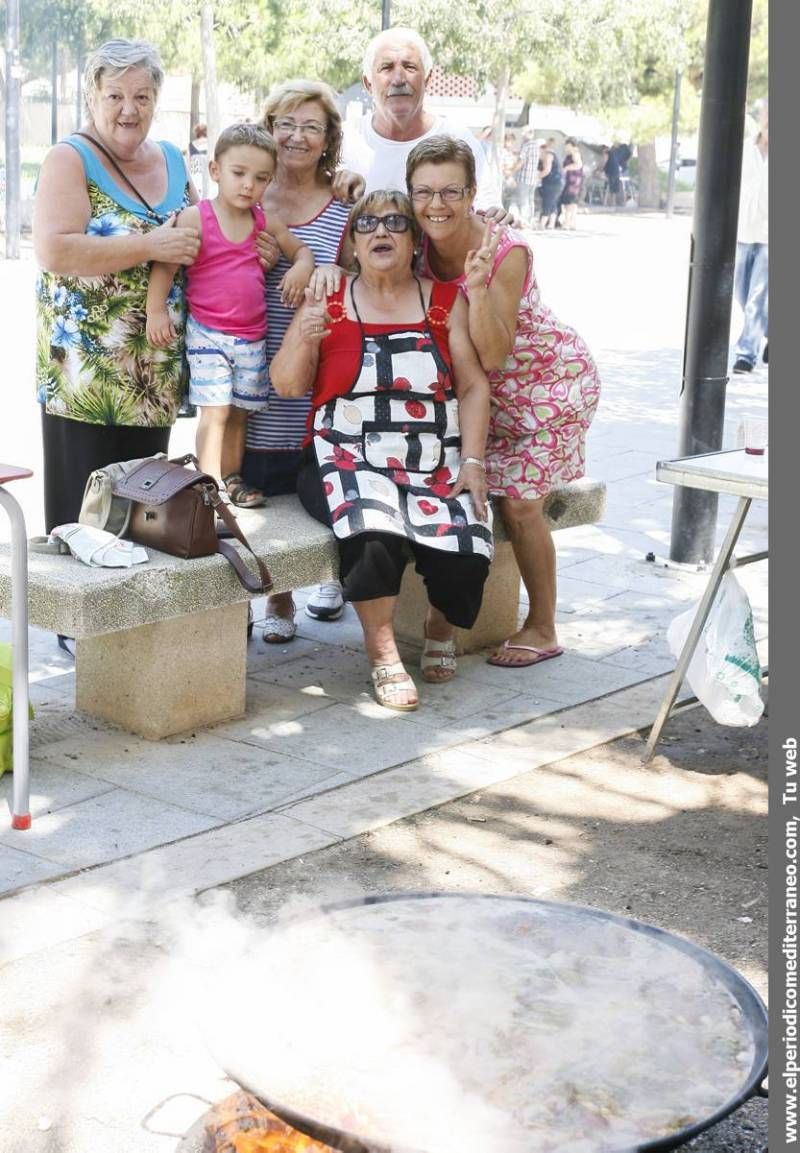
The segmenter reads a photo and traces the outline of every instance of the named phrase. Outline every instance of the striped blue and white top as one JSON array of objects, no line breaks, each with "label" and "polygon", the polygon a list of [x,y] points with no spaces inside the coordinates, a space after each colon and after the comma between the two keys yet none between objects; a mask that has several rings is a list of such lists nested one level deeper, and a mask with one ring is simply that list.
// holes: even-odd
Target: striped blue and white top
[{"label": "striped blue and white top", "polygon": [[[271,388],[266,409],[250,415],[247,428],[247,449],[258,451],[282,451],[299,449],[306,434],[307,421],[311,400],[310,394],[301,398],[280,398]],[[316,264],[337,263],[350,210],[348,206],[332,198],[315,218],[303,224],[289,226],[291,232],[312,250]],[[282,253],[279,261],[266,277],[267,327],[267,357],[269,363],[278,350],[284,335],[294,315],[294,310],[281,303],[278,286],[283,276],[290,269],[290,263]]]}]

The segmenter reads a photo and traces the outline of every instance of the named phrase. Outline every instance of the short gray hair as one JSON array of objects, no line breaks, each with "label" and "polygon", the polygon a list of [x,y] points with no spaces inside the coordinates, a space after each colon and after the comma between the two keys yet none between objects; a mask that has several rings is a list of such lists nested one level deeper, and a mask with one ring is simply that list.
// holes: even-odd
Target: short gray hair
[{"label": "short gray hair", "polygon": [[368,44],[364,54],[362,65],[362,75],[370,77],[377,49],[381,41],[389,38],[412,43],[418,50],[423,66],[425,77],[429,75],[433,67],[433,60],[430,50],[421,35],[413,29],[403,26],[396,26],[382,31],[373,37]]},{"label": "short gray hair", "polygon": [[117,77],[132,68],[141,67],[149,71],[152,81],[154,92],[157,99],[164,77],[164,73],[158,49],[151,43],[143,40],[114,39],[106,42],[89,55],[84,69],[84,96],[87,106],[98,88],[102,77],[107,74],[111,77]]}]

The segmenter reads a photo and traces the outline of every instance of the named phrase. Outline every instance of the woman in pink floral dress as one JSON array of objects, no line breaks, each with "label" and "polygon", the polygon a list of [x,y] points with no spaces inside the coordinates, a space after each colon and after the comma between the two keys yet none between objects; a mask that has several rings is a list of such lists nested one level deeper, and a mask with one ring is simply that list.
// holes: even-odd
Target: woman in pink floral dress
[{"label": "woman in pink floral dress", "polygon": [[414,147],[407,161],[407,186],[424,239],[422,272],[435,279],[458,282],[469,302],[469,332],[491,384],[492,410],[485,463],[490,493],[497,497],[531,606],[523,627],[490,656],[489,663],[506,667],[524,667],[562,654],[555,629],[556,571],[554,543],[543,513],[544,497],[557,486],[581,477],[585,470],[585,437],[599,401],[600,383],[596,366],[586,344],[573,330],[561,324],[541,302],[532,267],[532,253],[521,233],[495,230],[472,211],[475,188],[474,160],[469,149],[453,138],[438,135]]}]

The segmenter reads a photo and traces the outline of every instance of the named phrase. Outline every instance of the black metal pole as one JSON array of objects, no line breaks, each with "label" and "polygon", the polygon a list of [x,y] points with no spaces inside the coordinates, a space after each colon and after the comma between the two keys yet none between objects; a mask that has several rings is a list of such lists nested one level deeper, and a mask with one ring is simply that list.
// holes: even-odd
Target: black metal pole
[{"label": "black metal pole", "polygon": [[382,0],[382,20],[381,29],[382,31],[388,29],[391,25],[391,0]]},{"label": "black metal pole", "polygon": [[[722,444],[742,153],[752,4],[752,0],[709,0],[690,265],[679,446],[680,457],[716,451]],[[674,493],[670,558],[679,563],[710,562],[713,556],[718,500],[716,494],[680,487]]]}]

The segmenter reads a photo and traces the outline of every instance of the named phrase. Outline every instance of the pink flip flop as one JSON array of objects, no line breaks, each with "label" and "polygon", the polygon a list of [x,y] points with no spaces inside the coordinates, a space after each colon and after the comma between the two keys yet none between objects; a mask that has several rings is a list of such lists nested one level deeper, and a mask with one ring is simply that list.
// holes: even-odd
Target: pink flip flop
[{"label": "pink flip flop", "polygon": [[549,649],[540,649],[530,645],[510,644],[507,640],[502,647],[502,651],[522,651],[533,654],[531,658],[523,661],[507,662],[502,660],[497,656],[487,657],[487,663],[494,666],[513,669],[528,667],[556,657],[563,654],[563,648],[559,646]]}]

